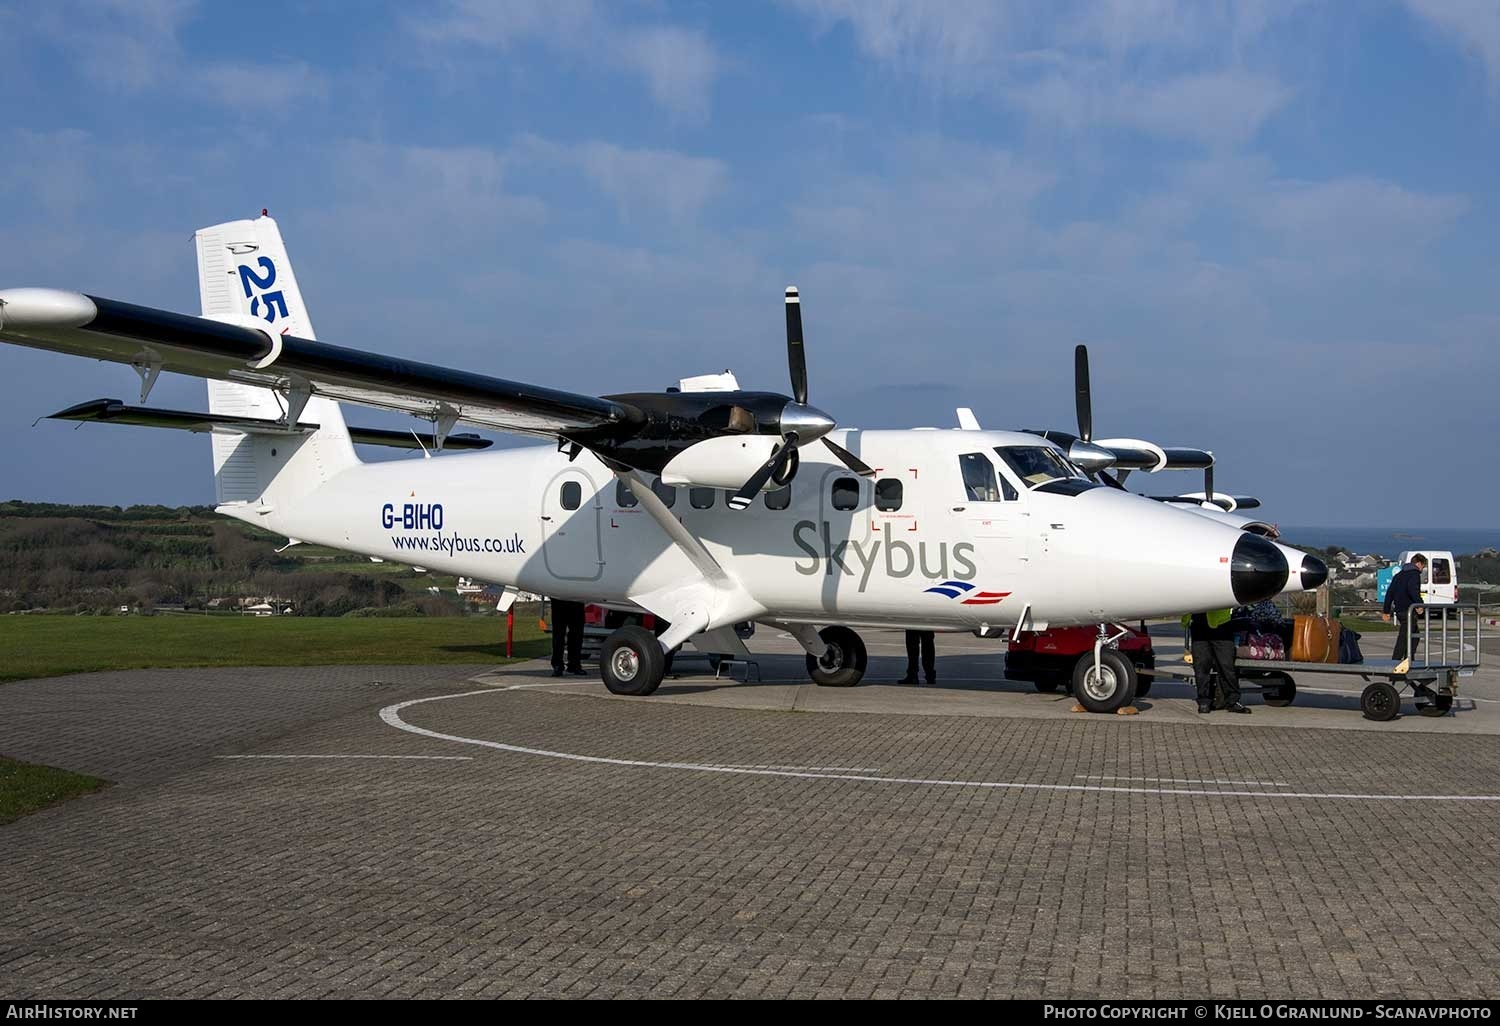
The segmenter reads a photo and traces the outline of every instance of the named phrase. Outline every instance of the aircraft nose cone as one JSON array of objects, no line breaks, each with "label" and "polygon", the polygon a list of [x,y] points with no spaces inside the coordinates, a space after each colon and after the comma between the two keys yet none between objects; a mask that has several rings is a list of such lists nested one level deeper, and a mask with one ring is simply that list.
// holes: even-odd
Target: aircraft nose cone
[{"label": "aircraft nose cone", "polygon": [[1302,558],[1300,573],[1302,590],[1313,590],[1318,588],[1328,580],[1328,569],[1325,563],[1314,556],[1307,555]]},{"label": "aircraft nose cone", "polygon": [[1289,562],[1275,544],[1258,535],[1242,532],[1232,552],[1230,573],[1232,590],[1237,602],[1243,605],[1252,603],[1278,595],[1288,581]]}]

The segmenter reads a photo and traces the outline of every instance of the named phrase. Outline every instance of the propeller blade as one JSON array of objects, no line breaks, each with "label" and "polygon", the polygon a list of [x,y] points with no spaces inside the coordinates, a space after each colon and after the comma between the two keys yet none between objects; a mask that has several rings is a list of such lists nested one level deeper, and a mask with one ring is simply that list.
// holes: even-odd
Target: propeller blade
[{"label": "propeller blade", "polygon": [[1075,347],[1075,401],[1080,440],[1090,442],[1092,434],[1091,399],[1089,373],[1088,353],[1086,345],[1080,344]]},{"label": "propeller blade", "polygon": [[1213,466],[1211,465],[1204,470],[1205,496],[1207,501],[1214,502],[1213,485]]},{"label": "propeller blade", "polygon": [[794,401],[800,405],[806,405],[808,391],[804,344],[799,292],[795,286],[789,286],[785,293],[786,322],[789,368]]},{"label": "propeller blade", "polygon": [[1098,479],[1110,487],[1123,491],[1127,491],[1125,485],[1119,480],[1102,470],[1097,472]]},{"label": "propeller blade", "polygon": [[822,442],[845,466],[858,475],[865,477],[871,477],[875,476],[875,471],[843,447],[824,437]]},{"label": "propeller blade", "polygon": [[728,501],[729,507],[736,510],[744,510],[750,506],[755,496],[769,480],[779,475],[796,450],[796,444],[798,437],[795,433],[789,433],[784,437],[783,444],[772,453],[770,457]]}]

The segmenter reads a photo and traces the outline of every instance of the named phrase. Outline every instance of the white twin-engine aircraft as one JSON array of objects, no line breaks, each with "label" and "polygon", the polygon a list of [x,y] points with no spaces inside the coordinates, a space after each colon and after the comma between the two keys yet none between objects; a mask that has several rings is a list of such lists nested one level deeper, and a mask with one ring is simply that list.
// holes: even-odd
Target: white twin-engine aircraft
[{"label": "white twin-engine aircraft", "polygon": [[[1242,604],[1323,583],[1326,567],[1253,531],[1211,493],[1159,501],[1127,492],[1104,471],[1211,465],[1212,455],[1131,440],[1088,441],[1086,357],[1079,355],[1080,435],[979,430],[967,415],[967,430],[836,430],[835,420],[809,404],[798,292],[786,290],[786,317],[792,396],[740,390],[730,374],[685,380],[677,389],[596,398],[320,343],[315,337],[275,220],[264,216],[203,229],[196,234],[203,316],[195,317],[65,291],[29,288],[0,291],[0,338],[10,343],[128,364],[140,375],[142,404],[162,370],[208,378],[208,414],[95,401],[64,410],[58,417],[210,432],[219,512],[300,540],[563,598],[633,604],[670,623],[660,636],[634,625],[615,631],[600,654],[603,680],[615,694],[650,695],[663,678],[666,653],[687,642],[708,652],[748,655],[732,627],[751,620],[786,631],[806,649],[809,676],[820,685],[854,686],[866,670],[866,649],[854,628],[913,628],[997,636],[1007,631],[1138,619]],[[451,431],[459,423],[550,439],[554,445],[362,464],[354,442],[454,450],[484,448],[487,441]],[[1134,700],[1134,668],[1105,643],[1076,697],[1094,711],[1111,711]],[[427,436],[346,427],[339,401],[408,412],[432,423]]]}]

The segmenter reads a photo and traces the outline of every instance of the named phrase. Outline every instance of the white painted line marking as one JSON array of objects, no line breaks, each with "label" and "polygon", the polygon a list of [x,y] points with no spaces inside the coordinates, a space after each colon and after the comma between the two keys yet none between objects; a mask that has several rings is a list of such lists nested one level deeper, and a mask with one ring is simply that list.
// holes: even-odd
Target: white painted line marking
[{"label": "white painted line marking", "polygon": [[407,755],[332,755],[310,754],[257,754],[255,755],[221,755],[214,758],[226,760],[261,759],[276,759],[287,760],[310,759],[380,760],[424,760],[447,761],[472,761],[473,757],[463,756]]},{"label": "white painted line marking", "polygon": [[883,772],[877,768],[824,766],[807,766],[760,764],[710,764],[717,768],[730,769],[763,770],[776,770],[835,773],[877,774]]},{"label": "white painted line marking", "polygon": [[1265,786],[1284,787],[1292,785],[1283,782],[1248,780],[1186,778],[1166,778],[1142,776],[1084,775],[1079,773],[1074,779],[1119,780],[1131,780],[1160,783]]},{"label": "white painted line marking", "polygon": [[806,771],[741,768],[698,763],[634,760],[552,751],[442,733],[406,723],[400,716],[401,710],[421,704],[480,695],[503,693],[504,689],[487,689],[410,700],[385,707],[380,712],[380,719],[397,729],[433,739],[477,746],[518,754],[593,764],[799,779],[825,779],[875,783],[1002,790],[1082,792],[1255,798],[1260,799],[1331,799],[1361,801],[1421,801],[1500,802],[1500,794],[1460,795],[1411,795],[1356,793],[1251,791],[1014,782],[975,781],[891,777]]}]

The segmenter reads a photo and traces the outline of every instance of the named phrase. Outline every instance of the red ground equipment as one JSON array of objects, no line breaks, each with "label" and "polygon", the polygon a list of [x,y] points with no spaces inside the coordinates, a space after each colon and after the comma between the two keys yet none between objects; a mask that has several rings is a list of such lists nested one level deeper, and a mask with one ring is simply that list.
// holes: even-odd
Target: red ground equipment
[{"label": "red ground equipment", "polygon": [[[1094,644],[1099,632],[1096,626],[1054,628],[1042,631],[1023,631],[1018,638],[1009,643],[1004,672],[1009,679],[1033,682],[1039,691],[1048,692],[1070,688],[1076,672],[1083,663],[1092,664]],[[1107,625],[1111,637],[1123,630],[1127,633],[1117,643],[1117,650],[1129,660],[1137,670],[1153,670],[1155,666],[1154,650],[1145,623],[1136,627],[1114,624]],[[1143,674],[1137,677],[1136,696],[1145,696],[1149,691],[1153,677]]]}]

